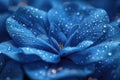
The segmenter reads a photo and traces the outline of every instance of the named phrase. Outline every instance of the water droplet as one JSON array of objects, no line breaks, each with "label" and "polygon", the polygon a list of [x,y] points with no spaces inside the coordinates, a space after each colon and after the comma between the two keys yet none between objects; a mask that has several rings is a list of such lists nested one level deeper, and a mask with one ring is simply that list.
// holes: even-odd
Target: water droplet
[{"label": "water droplet", "polygon": [[104,33],[107,31],[103,30]]},{"label": "water droplet", "polygon": [[26,50],[29,50],[29,48],[26,48]]},{"label": "water droplet", "polygon": [[58,70],[60,71],[64,69],[61,67],[60,66],[57,70]]},{"label": "water droplet", "polygon": [[116,20],[118,21],[116,22],[120,22],[120,18]]},{"label": "water droplet", "polygon": [[35,76],[38,76],[38,73],[35,73]]},{"label": "water droplet", "polygon": [[98,17],[99,17],[99,15],[95,15]]},{"label": "water droplet", "polygon": [[44,17],[40,16],[41,19]]},{"label": "water droplet", "polygon": [[47,67],[49,66],[45,66],[45,69],[49,68]]},{"label": "water droplet", "polygon": [[4,65],[3,64],[3,62],[0,62],[0,66]]},{"label": "water droplet", "polygon": [[38,16],[35,17],[38,18]]},{"label": "water droplet", "polygon": [[6,80],[11,80],[10,77],[6,77]]},{"label": "water droplet", "polygon": [[56,72],[56,69],[52,69],[51,73],[52,72],[54,74],[56,74],[57,70]]},{"label": "water droplet", "polygon": [[80,13],[79,12],[76,13],[79,17]]},{"label": "water droplet", "polygon": [[52,58],[52,56],[49,57]]},{"label": "water droplet", "polygon": [[67,23],[65,26],[68,27]]},{"label": "water droplet", "polygon": [[106,28],[108,26],[105,25],[102,27]]},{"label": "water droplet", "polygon": [[69,9],[65,8],[65,12],[66,11]]},{"label": "water droplet", "polygon": [[11,49],[11,47],[8,47],[8,51],[12,50]]},{"label": "water droplet", "polygon": [[57,10],[55,13],[56,14],[58,14]]},{"label": "water droplet", "polygon": [[33,16],[29,15],[30,18]]},{"label": "water droplet", "polygon": [[112,54],[113,53],[109,52],[108,55],[111,56]]},{"label": "water droplet", "polygon": [[105,46],[105,48],[108,48],[108,46]]},{"label": "water droplet", "polygon": [[38,11],[38,9],[34,9],[37,11]]},{"label": "water droplet", "polygon": [[0,50],[0,55],[2,53]]}]

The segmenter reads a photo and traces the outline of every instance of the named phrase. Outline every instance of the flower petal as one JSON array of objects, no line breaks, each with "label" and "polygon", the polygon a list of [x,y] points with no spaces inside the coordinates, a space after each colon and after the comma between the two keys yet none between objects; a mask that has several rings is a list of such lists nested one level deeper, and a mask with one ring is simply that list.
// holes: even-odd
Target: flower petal
[{"label": "flower petal", "polygon": [[71,3],[69,2],[68,4],[64,4],[62,7],[60,6],[57,7],[52,9],[48,12],[48,17],[50,24],[55,26],[55,25],[59,27],[60,27],[64,34],[67,34],[70,29],[71,31],[71,28],[75,25],[79,24],[79,23],[85,15],[86,14],[83,14],[87,12],[83,9],[89,9],[88,5],[87,7],[82,3],[79,4],[75,2]]},{"label": "flower petal", "polygon": [[[106,31],[106,27],[105,29],[104,25],[109,23],[109,19],[107,14],[104,10],[100,9],[93,8],[87,5],[88,6],[84,6],[83,3],[79,3],[79,4],[74,2],[72,3],[68,2],[66,5],[65,3],[63,7],[61,7],[53,8],[53,9],[49,11],[48,16],[49,20],[51,24],[52,25],[60,27],[61,31],[68,37],[70,37],[70,34],[68,33],[71,33],[71,35],[77,30],[77,31],[69,42],[71,42],[71,46],[75,46],[80,42],[84,40],[90,40],[95,41],[99,39],[104,33]],[[73,29],[75,26],[76,25],[80,26],[76,28],[76,30],[74,30]],[[73,30],[73,31],[72,33],[71,30]],[[54,14],[56,15],[51,15]]]},{"label": "flower petal", "polygon": [[31,79],[36,79],[41,80],[39,79],[43,80],[41,79],[48,80],[61,79],[67,77],[72,77],[70,76],[74,77],[72,76],[77,77],[84,77],[88,75],[92,72],[93,69],[91,68],[94,66],[90,66],[84,67],[83,68],[78,65],[75,64],[70,61],[64,60],[62,61],[60,62],[62,63],[56,64],[48,64],[44,62],[36,62],[25,65],[24,68],[26,72]]},{"label": "flower petal", "polygon": [[112,62],[113,59],[114,61],[115,56],[119,54],[116,54],[119,52],[117,52],[119,49],[119,45],[120,43],[118,42],[113,42],[115,41],[111,42],[105,42],[95,46],[89,48],[80,52],[73,54],[69,56],[68,55],[69,59],[70,59],[74,62],[78,64],[84,64],[82,65],[87,64],[89,64],[90,63],[102,61],[107,63]]},{"label": "flower petal", "polygon": [[80,47],[65,47],[67,48],[63,48],[60,52],[60,54],[63,58],[63,56],[69,55],[73,53],[79,52],[80,51]]},{"label": "flower petal", "polygon": [[25,7],[20,7],[15,13],[13,16],[14,19],[20,24],[24,27],[25,27],[30,30],[37,35],[44,34],[46,34],[47,33],[49,29],[49,25],[47,17],[47,13],[41,10],[39,10],[36,8],[35,8],[28,6],[23,6]]},{"label": "flower petal", "polygon": [[49,52],[37,49],[28,47],[19,47],[18,49],[12,41],[7,41],[9,42],[4,42],[0,44],[0,49],[1,53],[2,53],[17,61],[25,63],[30,62],[41,60],[41,59],[47,62],[56,63],[60,61],[60,59],[59,55],[54,54]]},{"label": "flower petal", "polygon": [[36,39],[36,38],[31,31],[30,31],[21,25],[16,21],[12,18],[8,18],[7,23],[7,28],[8,32],[14,41],[20,46],[25,46],[23,45],[27,46],[30,45],[28,46],[34,45],[37,40]]},{"label": "flower petal", "polygon": [[55,25],[51,25],[50,28],[49,35],[56,39],[58,43],[60,43],[65,44],[65,43],[67,40],[67,38],[60,28],[59,26]]},{"label": "flower petal", "polygon": [[79,28],[78,26],[78,33],[74,35],[74,36],[71,41],[72,42],[71,45],[77,45],[80,41],[87,40],[92,40],[94,42],[98,40],[101,36],[105,35],[105,34],[107,31],[108,26],[105,25],[108,24],[109,20],[109,19],[106,12],[104,10],[100,9],[94,9],[92,10],[91,10],[88,17],[86,17],[81,23]]},{"label": "flower petal", "polygon": [[107,39],[109,40],[112,39],[110,40],[120,41],[120,34],[119,36],[120,32],[120,27],[119,29],[120,23],[116,21],[115,21],[111,23],[110,22],[109,29],[107,36]]},{"label": "flower petal", "polygon": [[58,51],[47,42],[40,38],[35,36],[31,31],[21,25],[16,21],[12,18],[10,18],[6,21],[8,22],[7,25],[7,29],[10,35],[14,41],[18,46],[26,46],[38,48],[53,52],[57,52]]},{"label": "flower petal", "polygon": [[44,61],[54,63],[58,63],[60,60],[60,56],[49,52],[37,49],[34,48],[24,47],[20,49],[24,50],[23,51],[25,55],[33,55],[31,54],[38,56],[39,57]]},{"label": "flower petal", "polygon": [[75,47],[66,47],[61,50],[60,53],[61,56],[68,56],[79,52],[82,51],[87,48],[94,43],[91,41],[84,41],[80,43]]},{"label": "flower petal", "polygon": [[94,69],[94,65],[90,64],[92,65],[83,66],[77,65],[72,62],[72,61],[65,59],[61,60],[61,62],[59,64],[53,65],[49,68],[47,74],[48,74],[48,78],[49,77],[52,79],[63,79],[67,77],[75,77],[82,78],[87,76],[92,73]]},{"label": "flower petal", "polygon": [[46,75],[47,68],[48,68],[50,64],[49,64],[45,62],[39,61],[41,62],[35,62],[28,64],[23,65],[24,69],[26,73],[31,79],[36,80],[44,80],[42,79],[46,80],[47,78],[48,77],[44,75]]},{"label": "flower petal", "polygon": [[58,51],[59,49],[59,44],[56,40],[55,38],[51,37],[50,40],[50,44],[54,46]]},{"label": "flower petal", "polygon": [[13,42],[12,41],[8,41],[6,42],[0,43],[0,52],[4,54],[17,61],[19,61],[20,60],[18,56],[16,55],[22,52],[21,50],[15,47]]}]

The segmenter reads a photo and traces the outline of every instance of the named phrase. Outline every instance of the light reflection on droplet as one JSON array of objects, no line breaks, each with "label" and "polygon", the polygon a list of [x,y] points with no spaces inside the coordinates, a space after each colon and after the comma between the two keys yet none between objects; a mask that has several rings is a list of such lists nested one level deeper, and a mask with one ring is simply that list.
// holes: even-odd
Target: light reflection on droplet
[{"label": "light reflection on droplet", "polygon": [[56,69],[52,69],[51,73],[52,72],[54,74],[56,74],[57,70],[56,72]]},{"label": "light reflection on droplet", "polygon": [[6,80],[11,80],[10,77],[6,77]]},{"label": "light reflection on droplet", "polygon": [[113,53],[109,52],[108,55],[111,56],[112,54]]}]

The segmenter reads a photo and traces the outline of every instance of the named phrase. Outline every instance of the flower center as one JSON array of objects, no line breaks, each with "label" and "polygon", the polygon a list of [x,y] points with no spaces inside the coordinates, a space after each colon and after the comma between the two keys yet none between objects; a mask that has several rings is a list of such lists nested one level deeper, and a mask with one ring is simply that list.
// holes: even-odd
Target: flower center
[{"label": "flower center", "polygon": [[59,43],[59,46],[60,50],[63,49],[64,45],[63,47],[63,43]]}]

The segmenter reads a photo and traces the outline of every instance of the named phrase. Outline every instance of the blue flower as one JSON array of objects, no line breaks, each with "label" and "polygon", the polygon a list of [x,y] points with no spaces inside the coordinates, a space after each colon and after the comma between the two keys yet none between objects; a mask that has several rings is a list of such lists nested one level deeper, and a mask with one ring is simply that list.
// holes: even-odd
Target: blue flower
[{"label": "blue flower", "polygon": [[[49,10],[48,13],[44,11],[28,6],[22,7],[17,10],[11,17],[7,19],[7,25],[6,27],[9,34],[11,38],[11,40],[6,42],[2,42],[0,45],[0,52],[5,55],[9,57],[14,62],[10,62],[10,64],[6,65],[5,70],[5,71],[1,69],[3,73],[0,73],[0,79],[4,79],[8,76],[12,79],[16,79],[18,78],[19,80],[23,79],[22,68],[29,77],[29,78],[35,80],[41,80],[66,79],[70,79],[74,80],[79,79],[85,80],[86,79],[90,76],[101,80],[101,75],[103,76],[103,80],[119,80],[119,74],[120,72],[118,71],[120,67],[119,64],[120,56],[119,51],[120,53],[120,30],[118,26],[119,24],[118,22],[114,22],[110,23],[107,13],[104,10],[95,8],[85,3],[69,2],[67,2],[62,5],[60,5]],[[10,74],[7,74],[7,69],[11,68]],[[104,75],[102,73],[106,71],[108,72]],[[14,73],[11,73],[13,71],[15,71]],[[15,74],[15,73],[19,73],[20,74]],[[15,70],[12,69],[17,68]],[[1,76],[5,75],[5,77]],[[18,76],[13,76],[16,75]]]}]

